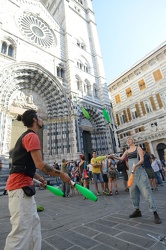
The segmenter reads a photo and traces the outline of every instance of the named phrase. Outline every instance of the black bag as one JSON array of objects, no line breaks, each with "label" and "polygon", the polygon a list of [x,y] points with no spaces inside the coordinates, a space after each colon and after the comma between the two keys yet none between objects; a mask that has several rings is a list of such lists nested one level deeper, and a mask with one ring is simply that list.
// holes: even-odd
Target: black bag
[{"label": "black bag", "polygon": [[32,186],[28,186],[22,187],[22,188],[25,194],[29,197],[33,196],[33,194],[34,196],[36,192],[35,187],[34,185],[30,185]]},{"label": "black bag", "polygon": [[119,161],[117,164],[117,170],[120,172],[125,171],[127,169],[125,161]]}]

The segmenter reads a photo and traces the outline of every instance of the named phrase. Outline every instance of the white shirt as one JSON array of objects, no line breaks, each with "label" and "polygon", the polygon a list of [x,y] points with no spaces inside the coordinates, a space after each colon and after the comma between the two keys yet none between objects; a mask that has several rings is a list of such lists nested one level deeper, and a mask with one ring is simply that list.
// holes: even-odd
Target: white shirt
[{"label": "white shirt", "polygon": [[154,171],[154,172],[158,172],[159,171],[159,167],[157,161],[155,160],[153,161],[152,161],[151,165]]}]

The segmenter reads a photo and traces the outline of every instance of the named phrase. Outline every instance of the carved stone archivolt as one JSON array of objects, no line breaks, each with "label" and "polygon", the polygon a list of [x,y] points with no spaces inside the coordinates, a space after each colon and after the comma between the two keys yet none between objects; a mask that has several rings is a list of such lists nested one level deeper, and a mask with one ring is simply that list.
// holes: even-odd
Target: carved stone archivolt
[{"label": "carved stone archivolt", "polygon": [[56,78],[43,68],[37,64],[29,63],[16,63],[6,68],[0,72],[0,106],[6,108],[8,111],[10,106],[14,107],[27,109],[28,108],[33,108],[43,110],[48,114],[48,118],[66,117],[70,117],[71,111],[71,105],[61,85]]}]

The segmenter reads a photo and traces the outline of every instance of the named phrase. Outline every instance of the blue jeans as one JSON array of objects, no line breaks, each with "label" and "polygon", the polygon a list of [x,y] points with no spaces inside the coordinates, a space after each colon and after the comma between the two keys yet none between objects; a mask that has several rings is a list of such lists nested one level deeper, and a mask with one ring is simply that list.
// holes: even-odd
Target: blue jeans
[{"label": "blue jeans", "polygon": [[93,173],[93,179],[94,183],[97,183],[99,179],[100,183],[103,183],[104,181],[101,173]]},{"label": "blue jeans", "polygon": [[160,172],[158,171],[156,172],[154,172],[155,177],[157,185],[158,184],[162,184],[162,180],[160,176]]}]

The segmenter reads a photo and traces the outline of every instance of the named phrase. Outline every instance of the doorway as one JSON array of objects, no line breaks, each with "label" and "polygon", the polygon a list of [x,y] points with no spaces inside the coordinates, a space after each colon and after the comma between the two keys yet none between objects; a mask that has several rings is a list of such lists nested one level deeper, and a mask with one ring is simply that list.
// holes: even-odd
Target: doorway
[{"label": "doorway", "polygon": [[157,145],[157,149],[160,161],[161,160],[163,160],[164,156],[164,149],[166,149],[166,145],[164,143],[160,143]]},{"label": "doorway", "polygon": [[83,145],[84,153],[86,161],[90,162],[90,161],[92,157],[92,146],[91,139],[91,135],[89,131],[83,131],[82,135],[83,137]]}]

